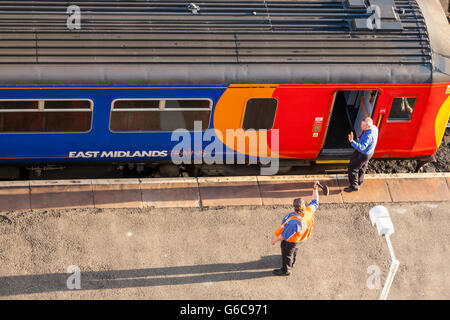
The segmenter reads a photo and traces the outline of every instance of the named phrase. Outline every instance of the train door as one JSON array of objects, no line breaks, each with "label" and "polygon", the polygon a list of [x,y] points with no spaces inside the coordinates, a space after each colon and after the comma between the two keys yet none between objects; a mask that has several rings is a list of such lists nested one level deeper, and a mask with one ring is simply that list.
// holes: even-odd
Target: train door
[{"label": "train door", "polygon": [[342,90],[335,93],[331,114],[328,124],[326,135],[319,158],[348,158],[354,151],[348,141],[348,134],[352,131],[357,138],[362,132],[360,125],[361,121],[367,116],[371,117],[374,111],[377,100],[379,94],[377,90]]},{"label": "train door", "polygon": [[427,95],[418,88],[414,93],[408,92],[403,92],[398,89],[393,92],[385,92],[379,100],[379,106],[374,115],[374,124],[380,129],[377,146],[375,152],[375,157],[383,158],[392,157],[407,157],[410,152],[417,134]]}]

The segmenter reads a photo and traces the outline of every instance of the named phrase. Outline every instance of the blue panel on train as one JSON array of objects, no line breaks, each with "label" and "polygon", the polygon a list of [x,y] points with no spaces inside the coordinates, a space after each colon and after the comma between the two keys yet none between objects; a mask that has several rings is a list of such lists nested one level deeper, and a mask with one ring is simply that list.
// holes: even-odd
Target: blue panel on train
[{"label": "blue panel on train", "polygon": [[[0,162],[27,162],[32,158],[33,162],[47,162],[51,159],[58,162],[75,161],[108,161],[116,159],[124,159],[130,157],[136,160],[135,155],[142,159],[170,159],[168,152],[178,141],[171,141],[171,132],[144,132],[140,133],[132,132],[111,132],[109,128],[111,104],[116,99],[210,99],[212,103],[211,120],[213,116],[215,104],[227,88],[223,86],[193,87],[185,86],[181,88],[174,86],[138,86],[126,85],[112,87],[106,86],[84,87],[78,86],[64,87],[60,86],[38,87],[0,86],[0,100],[13,100],[34,99],[39,100],[50,99],[90,99],[93,103],[92,128],[87,133],[0,133]],[[210,121],[210,129],[214,123]]]}]

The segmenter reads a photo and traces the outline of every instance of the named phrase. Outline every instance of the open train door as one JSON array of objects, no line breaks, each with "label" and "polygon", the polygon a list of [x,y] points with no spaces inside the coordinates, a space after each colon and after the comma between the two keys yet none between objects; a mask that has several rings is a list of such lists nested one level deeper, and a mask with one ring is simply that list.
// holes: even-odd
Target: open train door
[{"label": "open train door", "polygon": [[373,115],[374,124],[379,128],[379,137],[374,157],[379,158],[400,158],[409,156],[418,132],[421,118],[426,103],[427,93],[426,89],[422,88],[417,88],[413,90],[406,90],[409,88],[400,86],[397,88],[390,88],[388,92],[385,91],[381,94]]},{"label": "open train door", "polygon": [[344,159],[349,159],[354,151],[348,140],[348,135],[352,130],[355,136],[359,137],[362,132],[360,124],[363,119],[368,116],[372,118],[380,92],[377,90],[339,90],[335,92],[327,129],[326,136],[319,157],[320,160],[326,160],[331,159],[335,160]]}]

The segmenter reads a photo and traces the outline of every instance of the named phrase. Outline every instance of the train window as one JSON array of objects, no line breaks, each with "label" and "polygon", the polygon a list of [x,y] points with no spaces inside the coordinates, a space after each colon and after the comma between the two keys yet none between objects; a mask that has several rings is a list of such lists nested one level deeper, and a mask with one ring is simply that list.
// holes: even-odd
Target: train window
[{"label": "train window", "polygon": [[16,101],[2,100],[4,101],[0,101],[0,110],[7,110],[5,109],[14,110],[23,110],[34,109],[38,109],[38,103],[40,103],[36,100],[30,101]]},{"label": "train window", "polygon": [[113,102],[110,123],[110,127],[111,131],[122,132],[141,132],[158,131],[162,132],[173,131],[177,129],[186,129],[190,131],[194,131],[194,121],[201,121],[202,130],[208,129],[211,110],[211,101],[204,99],[163,99],[161,100],[139,100],[138,103],[142,105],[149,101],[147,107],[140,108],[132,103],[138,100],[117,100]]},{"label": "train window", "polygon": [[52,100],[14,101],[0,100],[0,133],[47,133],[51,132],[55,133],[60,132],[68,133],[73,132],[85,132],[89,131],[91,127],[92,111],[92,103],[88,100]]},{"label": "train window", "polygon": [[77,100],[73,101],[69,100],[46,100],[44,103],[44,109],[49,110],[60,109],[63,111],[69,111],[66,109],[79,109],[80,111],[84,110],[89,111],[91,108],[91,102],[87,100]]},{"label": "train window", "polygon": [[113,109],[158,109],[160,104],[160,100],[118,100],[114,102]]},{"label": "train window", "polygon": [[91,124],[92,112],[49,112],[44,114],[44,132],[86,132],[90,130]]},{"label": "train window", "polygon": [[165,108],[168,109],[178,109],[176,108],[183,109],[209,109],[210,107],[210,101],[208,100],[166,100],[165,103]]},{"label": "train window", "polygon": [[0,112],[0,132],[3,133],[36,133],[43,132],[43,113],[39,112],[30,112],[16,111],[14,112]]},{"label": "train window", "polygon": [[388,120],[397,121],[408,121],[411,119],[412,115],[417,99],[418,98],[412,97],[401,97],[399,98],[394,98],[389,115]]},{"label": "train window", "polygon": [[274,122],[277,106],[278,101],[274,98],[254,98],[248,100],[246,106],[242,128],[245,130],[251,129],[260,130],[268,130],[272,129]]}]

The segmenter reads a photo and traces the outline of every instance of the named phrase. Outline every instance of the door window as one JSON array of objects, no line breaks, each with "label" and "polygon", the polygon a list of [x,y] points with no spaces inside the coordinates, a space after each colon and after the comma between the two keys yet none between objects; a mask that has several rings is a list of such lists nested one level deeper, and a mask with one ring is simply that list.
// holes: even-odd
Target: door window
[{"label": "door window", "polygon": [[410,121],[416,104],[417,98],[413,97],[400,97],[398,98],[394,98],[390,111],[388,119],[390,121]]}]

